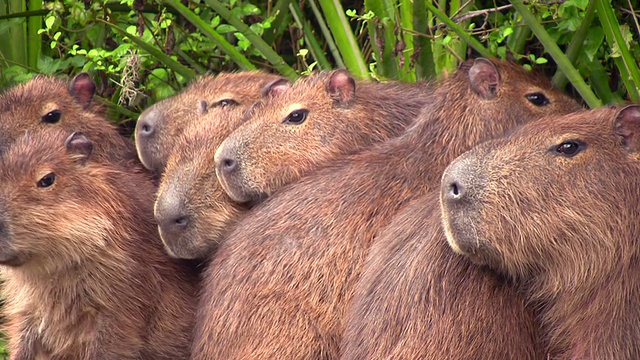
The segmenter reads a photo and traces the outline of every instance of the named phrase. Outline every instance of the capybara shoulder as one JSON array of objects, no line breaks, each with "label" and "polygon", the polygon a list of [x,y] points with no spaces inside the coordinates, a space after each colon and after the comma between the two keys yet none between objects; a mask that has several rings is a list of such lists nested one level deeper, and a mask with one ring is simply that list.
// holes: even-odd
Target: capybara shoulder
[{"label": "capybara shoulder", "polygon": [[93,142],[79,133],[48,129],[28,132],[17,140],[2,156],[0,162],[0,269],[5,280],[3,294],[6,298],[7,333],[11,358],[98,359],[171,359],[189,357],[197,277],[190,268],[167,257],[155,230],[152,213],[154,187],[151,180],[136,170],[93,160]]},{"label": "capybara shoulder", "polygon": [[224,123],[227,113],[238,107],[245,109],[262,96],[262,89],[270,83],[282,79],[282,77],[261,71],[243,71],[245,72],[229,73],[223,72],[216,75],[205,75],[198,78],[177,94],[156,103],[149,107],[140,115],[136,124],[135,135],[135,142],[139,158],[146,168],[159,174],[163,172],[169,155],[174,151],[179,151],[175,141],[183,130],[191,123],[199,123],[205,114],[210,112],[219,113],[219,122]]},{"label": "capybara shoulder", "polygon": [[[474,114],[486,114],[498,105],[507,108],[512,99],[502,96],[499,100],[491,95],[508,85],[509,74],[488,60],[480,60],[459,71],[464,73],[447,79],[467,88],[477,85],[483,95],[469,89],[463,103],[450,102],[448,95],[460,100],[459,95],[448,92],[448,85],[434,89],[430,105],[436,117],[420,119],[402,136],[369,147],[359,153],[335,159],[329,164],[282,188],[235,224],[221,243],[206,272],[204,288],[199,307],[194,354],[197,358],[218,357],[224,358],[255,354],[276,358],[303,358],[320,354],[328,358],[337,358],[345,326],[346,312],[369,247],[375,236],[406,203],[439,185],[433,173],[444,170],[445,165],[432,157],[441,153],[452,159],[457,155],[455,146],[450,152],[440,149],[462,132],[456,125],[464,128],[478,119]],[[494,117],[484,120],[497,124],[487,128],[500,134],[516,123],[534,119],[542,112],[536,104],[528,105],[524,93],[518,93],[522,98],[518,108],[526,117],[518,119]],[[552,89],[531,85],[535,89],[570,105],[570,100]],[[387,143],[407,142],[397,152],[388,151]],[[295,106],[283,114],[285,120],[301,108]],[[412,142],[414,131],[421,131],[424,137]],[[477,133],[474,137],[491,137],[492,133]],[[313,123],[308,116],[308,130],[313,131]],[[373,323],[368,328],[376,328],[375,316],[370,318]],[[304,149],[302,141],[299,146],[285,149]],[[434,132],[423,131],[422,126],[430,127]],[[484,75],[476,77],[475,70],[481,70]],[[446,117],[453,112],[461,118]],[[292,87],[279,95],[287,96]]]},{"label": "capybara shoulder", "polygon": [[6,151],[12,142],[26,132],[41,129],[58,127],[69,132],[78,131],[83,133],[92,140],[95,147],[95,157],[108,161],[128,163],[136,159],[135,147],[131,141],[118,133],[114,125],[104,118],[102,106],[93,100],[96,89],[95,84],[87,73],[80,73],[68,83],[61,79],[43,75],[38,75],[27,82],[9,89],[0,95],[0,151]]},{"label": "capybara shoulder", "polygon": [[637,335],[637,325],[640,320],[640,251],[638,244],[637,220],[640,215],[640,108],[637,104],[624,107],[608,107],[557,117],[548,117],[521,127],[507,136],[480,145],[456,159],[443,174],[441,188],[442,216],[447,239],[453,250],[514,279],[528,301],[538,309],[549,358],[561,359],[590,358],[636,359],[640,356],[640,339]]}]

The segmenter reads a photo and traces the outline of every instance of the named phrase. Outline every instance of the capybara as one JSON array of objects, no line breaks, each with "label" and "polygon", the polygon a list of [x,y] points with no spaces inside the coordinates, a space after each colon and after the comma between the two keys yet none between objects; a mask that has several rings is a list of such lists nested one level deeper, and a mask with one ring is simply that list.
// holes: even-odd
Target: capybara
[{"label": "capybara", "polygon": [[445,156],[452,158],[456,155],[440,149],[447,145],[458,146],[461,153],[465,143],[472,143],[488,136],[488,132],[500,133],[512,126],[550,112],[561,112],[579,108],[575,102],[551,88],[548,82],[530,75],[518,66],[504,62],[480,59],[466,62],[434,92],[431,107],[406,134],[362,153],[333,161],[330,165],[284,188],[251,211],[235,225],[220,246],[205,273],[204,287],[199,306],[194,347],[194,358],[272,358],[287,359],[310,358],[337,358],[344,327],[345,311],[373,236],[404,203],[429,187],[429,182],[421,178],[446,166]]},{"label": "capybara", "polygon": [[[288,82],[280,81],[270,83],[262,92],[264,96],[248,118],[247,126],[262,135],[264,139],[255,139],[265,146],[283,146],[285,142],[299,142],[310,136],[326,136],[330,140],[313,159],[302,161],[304,151],[313,151],[315,140],[310,140],[311,146],[285,160],[291,168],[303,162],[307,172],[321,166],[332,156],[361,148],[369,144],[398,134],[419,112],[421,106],[429,101],[430,89],[426,83],[406,84],[391,82],[383,84],[357,83],[343,70],[331,73],[317,74],[291,86]],[[216,119],[203,120],[202,129],[194,128],[187,130],[171,156],[158,193],[155,211],[161,234],[169,253],[180,258],[203,258],[212,253],[221,240],[223,231],[252,205],[261,199],[255,199],[241,204],[231,201],[213,176],[214,155],[209,149],[215,149],[235,127],[245,121],[242,115],[236,109],[235,113],[227,112],[228,116],[223,123]],[[310,123],[315,129],[295,129],[296,125],[281,124],[277,109],[289,110],[293,106],[309,108]],[[325,87],[330,85],[335,86],[340,85],[347,88],[333,91],[355,91],[357,98],[349,100],[349,105],[337,103]],[[384,110],[376,110],[380,117],[369,117],[373,113],[363,111],[364,106],[374,101],[372,97],[384,94],[378,101],[388,101],[395,104]],[[304,131],[297,134],[301,139],[277,140],[283,136],[276,131]],[[349,136],[334,137],[331,132],[351,126]],[[416,100],[403,97],[393,100],[400,95],[413,95]],[[403,111],[391,116],[398,106],[404,107]],[[323,111],[327,111],[340,121],[333,120]],[[250,125],[253,121],[259,121],[258,129]],[[286,181],[295,180],[294,175],[289,174]],[[331,121],[336,122],[335,129],[329,126]],[[270,184],[270,191],[275,190],[275,184]]]},{"label": "capybara", "polygon": [[341,155],[356,152],[372,144],[397,136],[405,131],[424,107],[430,104],[432,88],[423,82],[411,84],[393,81],[385,83],[363,81],[357,83],[347,71],[339,70],[318,72],[297,81],[288,88],[289,84],[274,87],[272,97],[257,104],[247,114],[248,121],[233,132],[218,148],[215,155],[216,174],[224,189],[231,198],[238,202],[249,202],[263,199],[282,186],[297,180]]},{"label": "capybara", "polygon": [[355,289],[354,298],[347,313],[346,328],[341,349],[341,358],[348,359],[544,359],[544,354],[538,324],[531,309],[526,306],[522,296],[506,281],[492,271],[477,266],[464,257],[452,252],[443,233],[438,198],[438,189],[405,205],[376,236]]},{"label": "capybara", "polygon": [[38,75],[27,82],[9,89],[0,95],[0,152],[6,151],[12,142],[29,130],[58,127],[70,132],[77,131],[82,132],[91,139],[95,147],[93,156],[110,162],[125,162],[132,167],[137,161],[136,151],[133,142],[118,133],[117,129],[103,116],[103,107],[93,100],[96,89],[95,84],[87,73],[80,73],[74,77],[70,83],[58,78],[42,75]]},{"label": "capybara", "polygon": [[[261,90],[270,83],[284,78],[261,71],[243,71],[245,72],[229,73],[223,72],[216,75],[205,75],[198,78],[177,94],[154,104],[148,108],[140,115],[136,124],[135,135],[135,143],[139,158],[146,168],[158,174],[162,173],[167,162],[169,155],[174,151],[175,141],[188,124],[199,122],[203,114],[214,112],[219,114],[221,123],[226,120],[227,112],[236,108],[246,108],[262,96]],[[214,146],[210,151],[216,151]]]},{"label": "capybara", "polygon": [[640,247],[637,242],[640,211],[640,105],[630,105],[622,108],[609,107],[558,117],[551,117],[523,126],[506,137],[480,145],[457,159],[448,167],[442,177],[441,200],[443,222],[447,239],[453,250],[512,278],[537,310],[549,359],[640,359]]},{"label": "capybara", "polygon": [[93,143],[82,134],[49,129],[28,133],[17,139],[0,159],[0,268],[4,282],[3,294],[6,298],[5,311],[8,321],[7,331],[11,358],[18,359],[182,359],[189,357],[195,309],[197,275],[187,266],[165,255],[152,220],[153,186],[150,178],[132,168],[92,161]]},{"label": "capybara", "polygon": [[232,201],[220,187],[213,168],[214,160],[214,151],[232,130],[243,122],[243,109],[238,108],[221,110],[213,109],[203,116],[200,122],[189,124],[175,142],[174,152],[170,154],[159,187],[154,212],[160,234],[167,252],[174,257],[188,259],[204,259],[213,252],[221,238],[224,230],[245,211],[246,206]]}]

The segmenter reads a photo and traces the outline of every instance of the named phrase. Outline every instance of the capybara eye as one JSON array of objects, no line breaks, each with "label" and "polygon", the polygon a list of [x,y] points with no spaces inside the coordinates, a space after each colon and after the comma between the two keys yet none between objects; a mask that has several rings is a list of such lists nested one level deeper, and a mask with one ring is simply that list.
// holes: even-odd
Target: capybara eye
[{"label": "capybara eye", "polygon": [[584,143],[577,141],[573,140],[571,141],[566,141],[555,147],[555,152],[559,155],[566,157],[572,157],[581,151],[584,147]]},{"label": "capybara eye", "polygon": [[225,99],[218,101],[216,104],[217,107],[221,107],[234,106],[238,105],[238,102],[232,99]]},{"label": "capybara eye", "polygon": [[41,118],[42,122],[51,124],[56,123],[60,120],[61,116],[61,111],[57,110],[53,110],[45,115]]},{"label": "capybara eye", "polygon": [[283,123],[288,124],[298,125],[303,123],[306,119],[307,115],[309,111],[305,109],[299,109],[301,110],[296,110],[292,112],[287,116],[283,122]]},{"label": "capybara eye", "polygon": [[526,97],[528,101],[537,106],[544,106],[549,104],[549,101],[547,97],[543,94],[539,92],[534,93],[526,94]]},{"label": "capybara eye", "polygon": [[41,188],[45,188],[50,186],[54,184],[56,176],[55,177],[55,173],[49,173],[43,177],[38,181],[37,186]]}]

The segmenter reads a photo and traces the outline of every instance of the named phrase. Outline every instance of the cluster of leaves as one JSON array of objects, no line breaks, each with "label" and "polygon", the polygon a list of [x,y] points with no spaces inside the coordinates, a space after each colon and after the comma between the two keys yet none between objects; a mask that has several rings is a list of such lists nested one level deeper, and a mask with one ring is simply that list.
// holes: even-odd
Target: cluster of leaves
[{"label": "cluster of leaves", "polygon": [[11,50],[0,44],[0,87],[23,81],[36,73],[72,75],[81,71],[90,71],[99,83],[100,94],[110,106],[117,121],[133,119],[147,106],[180,90],[195,76],[208,72],[265,68],[293,79],[317,69],[348,68],[357,78],[396,79],[414,81],[454,70],[458,62],[472,56],[514,57],[526,66],[540,68],[554,76],[554,83],[563,88],[568,86],[590,106],[626,99],[640,100],[637,39],[640,30],[632,1],[603,1],[571,0],[543,2],[458,1],[365,0],[361,2],[340,2],[328,0],[285,1],[197,0],[106,0],[96,1],[74,0],[32,1],[27,2],[11,0],[0,6],[0,36],[9,35],[14,41]]}]

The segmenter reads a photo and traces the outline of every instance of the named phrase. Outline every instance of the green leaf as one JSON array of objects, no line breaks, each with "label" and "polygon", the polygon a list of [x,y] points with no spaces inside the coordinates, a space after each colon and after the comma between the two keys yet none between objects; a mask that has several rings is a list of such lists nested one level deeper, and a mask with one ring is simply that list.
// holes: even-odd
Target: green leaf
[{"label": "green leaf", "polygon": [[588,57],[589,61],[593,61],[596,54],[598,50],[601,46],[603,42],[604,38],[604,30],[600,27],[592,27],[589,31],[589,35],[585,39],[583,43],[582,52]]},{"label": "green leaf", "polygon": [[46,30],[47,29],[51,29],[53,26],[56,20],[54,16],[50,16],[45,19]]}]

